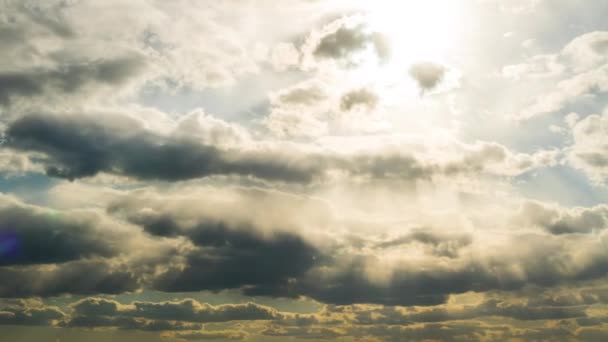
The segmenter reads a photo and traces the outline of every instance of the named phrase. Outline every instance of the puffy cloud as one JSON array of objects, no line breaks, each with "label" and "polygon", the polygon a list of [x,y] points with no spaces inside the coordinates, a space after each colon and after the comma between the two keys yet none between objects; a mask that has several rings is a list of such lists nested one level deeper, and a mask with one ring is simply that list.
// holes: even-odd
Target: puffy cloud
[{"label": "puffy cloud", "polygon": [[133,302],[129,304],[121,304],[113,300],[97,298],[87,298],[71,304],[72,316],[93,318],[100,317],[114,317],[118,316],[134,318],[150,319],[164,321],[179,321],[199,323],[216,323],[236,321],[265,320],[271,320],[280,316],[279,312],[272,308],[252,303],[240,304],[228,304],[215,306],[189,299],[179,301],[154,303],[155,302]]},{"label": "puffy cloud", "polygon": [[[12,151],[8,149],[3,149],[5,150],[0,150],[0,173],[10,176],[16,176],[21,175],[27,172],[42,172],[42,170],[31,162],[27,155],[25,155],[16,151]],[[5,142],[0,142],[0,148],[4,143]]]},{"label": "puffy cloud", "polygon": [[[527,220],[512,222],[524,229],[502,241],[493,243],[491,249],[484,246],[485,239],[474,239],[468,234],[435,229],[414,229],[408,234],[364,239],[360,249],[349,248],[350,242],[340,234],[322,234],[326,227],[336,227],[341,224],[322,212],[327,209],[306,202],[261,192],[241,193],[234,198],[225,197],[218,203],[210,191],[206,191],[206,207],[199,205],[195,195],[171,199],[144,193],[112,204],[112,212],[142,226],[151,234],[167,237],[183,236],[189,239],[195,247],[184,254],[182,262],[155,279],[157,288],[168,291],[193,291],[205,289],[237,288],[250,295],[310,297],[321,302],[337,304],[372,303],[391,305],[435,305],[445,303],[450,295],[469,291],[516,290],[532,284],[549,287],[567,283],[600,278],[606,268],[605,257],[602,245],[606,235],[573,237],[560,235],[551,236],[537,230],[525,234],[525,229],[539,226],[553,233],[552,226],[574,226],[588,222],[584,209],[547,219],[538,209],[523,210],[521,216]],[[255,215],[258,205],[271,206],[283,215],[273,217]],[[547,259],[541,256],[550,252],[553,258]],[[250,208],[239,212],[233,208]],[[231,219],[225,218],[229,210]],[[591,231],[584,227],[578,231]],[[292,212],[288,208],[300,208]]]},{"label": "puffy cloud", "polygon": [[[10,196],[0,196],[0,273],[5,280],[0,286],[0,298],[40,296],[44,297],[68,294],[122,293],[140,289],[142,275],[149,271],[148,266],[166,259],[165,255],[175,250],[174,244],[164,241],[155,241],[145,234],[137,227],[111,218],[102,212],[87,210],[59,211],[25,204]],[[86,273],[86,279],[79,279]]]},{"label": "puffy cloud", "polygon": [[583,171],[595,184],[604,184],[608,175],[608,141],[605,136],[608,131],[608,118],[604,115],[591,115],[581,120],[577,121],[570,120],[573,139],[573,144],[568,150],[568,160],[572,166]]},{"label": "puffy cloud", "polygon": [[441,65],[429,62],[425,62],[421,63],[417,63],[411,66],[409,72],[410,76],[417,82],[422,91],[432,90],[442,81],[445,75],[446,71],[445,67]]},{"label": "puffy cloud", "polygon": [[347,57],[354,51],[360,50],[365,48],[368,42],[368,37],[364,32],[364,28],[361,24],[352,28],[341,26],[335,31],[323,37],[314,51],[315,56],[338,59]]},{"label": "puffy cloud", "polygon": [[46,94],[57,96],[74,93],[90,86],[100,86],[115,87],[124,83],[142,70],[144,64],[142,60],[137,58],[125,58],[113,60],[90,62],[85,64],[71,64],[64,66],[60,66],[53,70],[32,70],[22,71],[0,72],[0,104],[7,105],[16,97],[23,97],[28,98]]},{"label": "puffy cloud", "polygon": [[353,109],[361,106],[367,109],[372,110],[376,107],[379,101],[378,95],[368,89],[358,89],[347,93],[342,96],[340,102],[340,108],[344,111],[349,111]]},{"label": "puffy cloud", "polygon": [[177,338],[183,340],[192,340],[196,341],[211,340],[219,340],[226,341],[239,340],[243,340],[247,338],[249,334],[243,331],[233,330],[217,330],[215,331],[199,331],[184,333],[179,333],[173,334],[168,336]]},{"label": "puffy cloud", "polygon": [[554,86],[555,90],[543,95],[542,99],[537,100],[529,107],[524,110],[520,116],[523,119],[528,119],[538,115],[547,114],[561,110],[568,105],[575,103],[579,100],[597,93],[604,93],[608,91],[608,64],[595,69],[577,74],[569,78],[560,81]]},{"label": "puffy cloud", "polygon": [[13,300],[0,305],[0,325],[21,325],[44,326],[52,326],[56,324],[67,317],[59,308],[45,305],[40,300]]},{"label": "puffy cloud", "polygon": [[274,291],[288,286],[290,278],[297,277],[301,275],[313,266],[319,253],[315,247],[296,234],[283,232],[274,233],[269,236],[263,236],[259,228],[244,226],[232,227],[229,223],[221,221],[202,221],[195,225],[181,229],[169,218],[139,217],[140,222],[149,233],[165,236],[185,235],[198,247],[186,255],[185,264],[169,270],[159,276],[155,281],[154,287],[161,290],[173,292],[178,291],[217,290],[233,288],[245,288],[247,293],[265,295],[267,291]]},{"label": "puffy cloud", "polygon": [[525,77],[529,79],[541,77],[547,78],[548,82],[544,92],[540,98],[533,98],[531,104],[518,114],[519,118],[526,119],[559,111],[566,107],[590,96],[608,91],[608,62],[604,52],[607,33],[603,31],[588,32],[575,38],[556,54],[535,56],[531,58],[525,63],[504,68],[503,73],[518,78]]},{"label": "puffy cloud", "polygon": [[608,208],[604,205],[600,205],[590,208],[577,208],[567,209],[556,206],[552,206],[539,202],[534,202],[530,201],[524,203],[521,208],[519,219],[525,223],[535,225],[554,234],[573,234],[578,233],[583,234],[587,234],[601,231],[608,227]]},{"label": "puffy cloud", "polygon": [[[550,238],[540,235],[513,236],[505,245],[495,247],[472,260],[470,252],[475,251],[478,247],[465,252],[458,258],[444,264],[432,258],[407,260],[399,259],[390,261],[381,255],[338,258],[330,265],[313,269],[293,287],[300,288],[301,293],[322,302],[343,305],[358,303],[370,303],[390,305],[435,305],[444,303],[450,294],[456,294],[470,291],[515,290],[529,285],[554,286],[565,283],[601,278],[606,271],[606,256],[602,246],[605,235],[598,241],[594,238]],[[576,254],[582,244],[586,247],[584,254]],[[547,253],[551,253],[552,259],[542,258]]]},{"label": "puffy cloud", "polygon": [[14,236],[16,246],[0,259],[0,266],[32,264],[47,264],[60,263],[98,256],[103,257],[117,256],[132,245],[137,235],[130,227],[124,227],[108,220],[104,222],[104,218],[100,215],[93,212],[87,212],[64,213],[26,205],[8,196],[0,196],[0,233],[6,236]]},{"label": "puffy cloud", "polygon": [[[356,55],[368,51],[372,51],[377,57],[379,62],[385,61],[390,57],[391,51],[390,41],[381,32],[375,32],[358,16],[352,16],[338,19],[326,25],[319,31],[314,31],[311,33],[303,47],[304,53],[321,60],[325,59],[336,60],[341,63],[345,63],[346,67],[357,63]],[[306,66],[306,58],[304,61]]]},{"label": "puffy cloud", "polygon": [[576,70],[586,70],[603,65],[608,61],[606,54],[608,47],[608,32],[604,31],[596,31],[594,32],[590,32],[577,37],[565,46],[562,52],[563,57],[568,59],[574,64],[573,68]]},{"label": "puffy cloud", "polygon": [[322,179],[334,170],[350,175],[377,178],[400,178],[406,181],[429,178],[435,175],[485,172],[503,175],[516,175],[534,168],[551,165],[556,157],[554,153],[544,151],[533,155],[515,154],[498,144],[478,144],[470,147],[465,145],[462,161],[447,162],[427,160],[402,153],[379,151],[363,152],[353,155],[307,150],[294,146],[283,149],[266,147],[262,144],[242,144],[238,129],[208,118],[194,125],[188,124],[195,116],[187,119],[170,134],[159,133],[144,127],[140,121],[125,115],[105,115],[103,121],[98,121],[90,114],[83,115],[33,114],[18,119],[11,123],[7,131],[8,145],[12,148],[46,155],[42,162],[50,176],[71,179],[94,176],[102,172],[148,180],[178,181],[213,176],[231,175],[291,183],[308,183]]},{"label": "puffy cloud", "polygon": [[74,261],[58,265],[40,266],[39,265],[15,268],[0,268],[0,276],[5,280],[0,286],[0,297],[5,298],[33,297],[38,296],[42,297],[57,296],[67,294],[81,294],[85,295],[100,294],[118,294],[136,290],[140,288],[138,276],[125,265],[96,260],[94,261]]},{"label": "puffy cloud", "polygon": [[278,99],[281,103],[290,104],[301,104],[305,105],[309,104],[313,104],[320,101],[325,99],[327,95],[325,93],[319,86],[312,85],[308,87],[297,87],[289,89],[278,94]]},{"label": "puffy cloud", "polygon": [[[49,115],[33,114],[19,119],[11,124],[7,133],[11,146],[18,149],[34,151],[45,153],[49,158],[46,162],[48,175],[71,179],[92,176],[102,172],[112,173],[151,180],[181,180],[216,175],[231,175],[252,176],[262,179],[292,182],[308,182],[319,172],[318,166],[305,159],[295,160],[285,154],[278,152],[223,150],[214,145],[208,145],[187,136],[165,136],[146,129],[137,120],[124,116],[108,116],[101,122],[88,115]],[[217,131],[222,136],[226,131]]]}]

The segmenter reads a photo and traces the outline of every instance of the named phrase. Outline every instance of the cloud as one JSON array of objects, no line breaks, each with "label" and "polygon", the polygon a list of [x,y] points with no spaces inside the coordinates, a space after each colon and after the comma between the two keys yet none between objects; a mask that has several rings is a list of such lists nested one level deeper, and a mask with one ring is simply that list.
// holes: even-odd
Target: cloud
[{"label": "cloud", "polygon": [[[247,227],[230,227],[221,222],[206,222],[191,228],[187,234],[195,245],[201,246],[186,256],[185,264],[161,274],[155,282],[154,287],[164,291],[174,292],[178,291],[219,290],[233,288],[244,288],[246,293],[261,295],[284,295],[280,293],[289,285],[289,279],[300,276],[314,265],[319,253],[314,247],[295,234],[287,233],[278,233],[265,237]],[[165,224],[160,227],[170,226]]]},{"label": "cloud", "polygon": [[379,32],[375,32],[369,28],[358,15],[339,19],[332,22],[324,26],[320,32],[313,31],[304,45],[303,50],[318,59],[324,59],[337,60],[341,62],[345,62],[347,66],[356,64],[356,54],[370,50],[377,56],[379,62],[387,61],[391,54],[391,45],[386,36]]},{"label": "cloud", "polygon": [[574,142],[568,149],[568,160],[573,167],[582,171],[596,184],[604,184],[608,176],[608,141],[605,136],[608,131],[608,118],[604,115],[590,115],[583,119],[578,121],[571,121],[571,129]]},{"label": "cloud", "polygon": [[314,51],[314,55],[319,57],[340,59],[348,57],[352,52],[364,49],[368,42],[368,37],[364,30],[364,25],[358,25],[353,27],[339,26],[335,31],[328,34],[323,37]]},{"label": "cloud", "polygon": [[414,243],[418,243],[430,248],[432,253],[438,256],[441,256],[453,258],[458,256],[459,250],[472,244],[472,236],[468,234],[459,234],[445,235],[427,230],[419,229],[408,234],[377,244],[377,248],[391,248]]},{"label": "cloud", "polygon": [[[601,278],[607,269],[606,256],[601,246],[605,236],[598,241],[594,238],[548,238],[546,235],[513,236],[506,245],[497,246],[481,255],[477,254],[473,260],[468,253],[477,249],[462,251],[459,257],[444,265],[431,257],[411,260],[399,259],[389,262],[380,255],[367,255],[334,257],[334,262],[324,267],[315,268],[310,271],[294,285],[302,294],[325,303],[344,305],[359,303],[368,303],[389,305],[422,306],[444,304],[450,294],[457,294],[472,291],[483,292],[493,290],[513,291],[531,285],[549,287],[567,283]],[[585,255],[577,260],[571,260],[571,254],[577,250],[585,245]],[[549,261],[541,256],[551,252],[552,257]]]},{"label": "cloud", "polygon": [[604,205],[600,205],[590,208],[575,208],[567,209],[538,202],[528,201],[523,204],[520,210],[520,218],[524,223],[538,226],[554,234],[588,234],[600,232],[608,227],[608,208]]},{"label": "cloud", "polygon": [[40,300],[13,300],[3,305],[0,303],[0,325],[15,325],[38,326],[53,326],[67,317],[66,314],[56,307],[44,305]]},{"label": "cloud", "polygon": [[144,63],[141,59],[133,57],[113,60],[103,60],[80,64],[70,64],[50,70],[37,70],[0,72],[0,104],[8,105],[16,98],[22,97],[29,98],[42,95],[57,96],[76,93],[87,87],[96,86],[116,87],[124,83],[143,70]]},{"label": "cloud", "polygon": [[227,150],[221,150],[217,146],[204,144],[196,140],[181,136],[167,136],[155,133],[144,128],[137,120],[124,116],[108,116],[101,122],[88,115],[47,115],[35,114],[20,118],[10,125],[7,134],[11,141],[9,145],[17,149],[40,152],[47,155],[47,173],[52,176],[70,179],[93,176],[103,172],[135,177],[146,180],[162,180],[173,181],[218,175],[232,175],[251,176],[262,179],[290,182],[310,182],[319,171],[318,166],[305,159],[295,160],[278,152]]},{"label": "cloud", "polygon": [[451,175],[484,172],[502,175],[515,175],[537,167],[552,165],[555,159],[555,153],[544,151],[532,155],[512,153],[503,146],[496,144],[478,144],[464,147],[462,161],[439,163],[403,153],[380,151],[362,152],[354,155],[308,150],[292,145],[288,148],[270,148],[262,142],[245,144],[246,137],[239,135],[241,130],[207,117],[192,124],[188,123],[197,116],[186,119],[168,134],[153,131],[145,127],[138,119],[125,115],[106,114],[103,121],[96,120],[92,114],[32,114],[20,118],[10,124],[7,131],[8,146],[17,150],[42,153],[47,157],[38,160],[45,166],[49,176],[71,179],[95,176],[101,172],[147,180],[179,181],[214,176],[240,176],[287,183],[310,183],[323,180],[331,171],[339,171],[350,177],[392,178],[407,181],[430,178],[435,175]]},{"label": "cloud", "polygon": [[216,323],[236,321],[265,320],[271,320],[279,317],[280,313],[273,308],[252,303],[240,304],[228,304],[215,306],[205,303],[201,303],[192,299],[185,299],[180,301],[153,303],[155,302],[133,302],[129,304],[121,304],[113,300],[98,298],[87,298],[71,304],[72,313],[73,317],[124,317],[148,319],[164,321],[178,321],[198,323]]},{"label": "cloud", "polygon": [[387,307],[370,309],[360,308],[353,308],[354,320],[354,325],[415,325],[421,323],[440,323],[454,321],[463,321],[486,317],[496,317],[509,318],[524,321],[549,320],[580,318],[587,316],[585,308],[580,306],[574,307],[533,306],[528,303],[520,303],[489,298],[478,304],[468,305],[444,305],[427,308],[414,308],[408,309],[401,307]]},{"label": "cloud", "polygon": [[409,72],[410,76],[417,82],[422,91],[426,91],[434,89],[443,79],[446,72],[446,68],[438,64],[433,63],[429,62],[421,62],[411,66]]},{"label": "cloud", "polygon": [[180,333],[169,335],[169,336],[184,340],[192,340],[196,341],[211,340],[219,340],[226,341],[239,340],[243,340],[247,338],[249,334],[243,331],[233,330],[220,330],[216,331],[201,331],[185,333]]},{"label": "cloud", "polygon": [[608,33],[603,31],[588,32],[567,43],[559,53],[531,57],[527,62],[515,66],[511,66],[504,69],[509,74],[514,74],[524,76],[528,79],[540,76],[548,78],[547,86],[542,96],[531,98],[531,104],[522,110],[517,116],[521,119],[529,119],[541,115],[557,112],[569,105],[575,104],[594,95],[608,91],[608,61],[604,52]]},{"label": "cloud", "polygon": [[280,93],[278,96],[279,101],[284,104],[295,104],[310,105],[325,99],[326,95],[323,90],[319,87],[314,85],[309,87],[298,87],[292,88]]},{"label": "cloud", "polygon": [[373,92],[368,89],[363,88],[348,92],[343,95],[340,100],[340,108],[344,111],[349,111],[354,108],[361,107],[365,108],[369,110],[373,110],[378,104],[379,100],[379,96]]},{"label": "cloud", "polygon": [[93,212],[88,213],[84,212],[66,213],[26,205],[8,196],[0,196],[0,234],[15,236],[15,245],[14,250],[0,259],[0,266],[38,264],[53,264],[95,257],[107,257],[116,256],[124,251],[136,237],[136,233],[127,227],[122,227],[103,220],[101,216]]},{"label": "cloud", "polygon": [[[0,298],[44,297],[57,296],[67,294],[80,294],[84,295],[101,294],[118,294],[136,290],[140,288],[139,279],[126,265],[94,260],[96,261],[74,261],[58,265],[46,266],[30,266],[15,268],[0,268],[0,277],[5,279],[0,286]],[[83,274],[87,275],[83,279]]]}]

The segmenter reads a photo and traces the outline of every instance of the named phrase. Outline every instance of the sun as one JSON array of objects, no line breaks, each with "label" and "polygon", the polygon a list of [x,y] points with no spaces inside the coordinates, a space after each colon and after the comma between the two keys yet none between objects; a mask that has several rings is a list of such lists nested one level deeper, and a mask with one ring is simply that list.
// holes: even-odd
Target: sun
[{"label": "sun", "polygon": [[447,89],[458,82],[459,73],[451,68],[452,60],[464,39],[471,7],[466,4],[471,0],[342,0],[343,7],[355,13],[356,20],[362,22],[367,34],[375,39],[381,38],[383,51],[379,51],[378,41],[374,40],[372,47],[356,54],[357,68],[349,69],[344,78],[344,83],[370,85],[381,92],[384,104],[398,104],[409,98],[419,98],[421,93],[419,85],[406,78],[414,65],[431,65],[446,71],[443,88]]},{"label": "sun", "polygon": [[461,0],[404,0],[400,1],[390,0],[377,0],[375,1],[359,1],[358,3],[365,12],[370,29],[386,36],[391,46],[392,58],[401,62],[434,61],[444,60],[449,52],[458,41],[458,36],[464,23],[464,11],[465,3]]}]

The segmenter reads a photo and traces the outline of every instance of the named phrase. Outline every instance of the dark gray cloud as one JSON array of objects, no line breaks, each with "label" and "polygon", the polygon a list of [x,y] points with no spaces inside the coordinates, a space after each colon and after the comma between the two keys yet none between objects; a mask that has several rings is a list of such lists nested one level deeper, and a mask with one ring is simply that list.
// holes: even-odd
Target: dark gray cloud
[{"label": "dark gray cloud", "polygon": [[344,94],[340,100],[340,108],[344,111],[349,111],[354,108],[361,106],[369,110],[374,109],[378,104],[379,100],[379,96],[371,90],[364,88],[360,89],[357,89]]},{"label": "dark gray cloud", "polygon": [[0,297],[5,298],[36,297],[45,297],[72,294],[92,295],[97,294],[118,294],[136,290],[141,287],[138,277],[126,265],[114,264],[103,261],[76,261],[48,267],[44,266],[23,266],[18,268],[0,267],[0,278],[4,280],[0,284]]},{"label": "dark gray cloud", "polygon": [[377,324],[388,325],[412,325],[420,323],[434,323],[469,320],[486,317],[502,317],[525,321],[582,318],[587,317],[586,306],[562,307],[541,306],[529,305],[531,303],[511,302],[507,300],[489,299],[477,305],[466,305],[462,306],[454,305],[446,305],[428,308],[415,308],[407,309],[389,306],[378,309],[370,309],[354,310],[354,325],[373,325]]},{"label": "dark gray cloud", "polygon": [[0,260],[0,266],[36,264],[53,264],[94,257],[109,257],[117,255],[124,249],[122,242],[130,238],[125,232],[108,229],[100,224],[100,216],[93,213],[66,213],[24,205],[6,198],[0,197],[0,235],[13,238],[14,246]]},{"label": "dark gray cloud", "polygon": [[[142,227],[149,234],[166,238],[185,237],[196,247],[183,253],[184,263],[176,265],[157,277],[152,285],[155,289],[171,292],[210,290],[218,291],[231,288],[242,289],[249,294],[279,296],[299,295],[289,293],[289,279],[300,277],[315,265],[326,261],[327,255],[297,232],[291,232],[298,218],[281,218],[276,222],[258,223],[247,210],[256,210],[255,199],[267,198],[264,202],[270,204],[276,201],[283,201],[274,205],[274,209],[287,214],[291,204],[303,210],[310,210],[309,220],[321,223],[326,220],[323,206],[319,208],[317,203],[310,203],[292,198],[274,195],[261,191],[241,193],[242,198],[230,207],[219,205],[211,200],[200,203],[215,209],[210,212],[204,209],[192,213],[191,208],[198,206],[196,197],[189,201],[174,202],[170,210],[165,209],[165,202],[155,202],[154,198],[138,196],[117,201],[110,206],[110,212],[121,216]],[[223,212],[232,212],[231,218],[224,216]],[[293,215],[302,215],[294,208]],[[236,209],[242,206],[249,209]]]},{"label": "dark gray cloud", "polygon": [[[321,327],[271,327],[264,330],[262,334],[267,336],[289,338],[321,340],[334,340],[334,339],[351,337],[355,339],[379,339],[385,341],[479,341],[480,337],[492,329],[492,327],[480,327],[475,325],[459,324],[428,324],[416,326],[411,326],[381,325],[361,327],[355,326],[346,326],[333,328]],[[507,330],[507,328],[503,328],[500,330]]]},{"label": "dark gray cloud", "polygon": [[[295,292],[329,304],[347,305],[357,303],[366,303],[409,306],[414,305],[436,305],[444,303],[450,294],[457,294],[471,291],[482,292],[497,290],[514,291],[531,285],[550,287],[569,283],[602,278],[608,270],[608,256],[601,243],[582,239],[572,241],[538,235],[518,236],[507,246],[492,251],[477,258],[461,257],[456,259],[448,265],[436,262],[427,265],[408,264],[394,268],[389,281],[375,281],[369,274],[370,270],[382,267],[375,256],[350,256],[345,260],[335,257],[332,263],[323,268],[314,268],[292,285]],[[586,262],[571,259],[572,248],[578,248],[582,243],[586,245]],[[513,272],[513,265],[517,265],[518,273]],[[552,257],[546,258],[549,253]]]},{"label": "dark gray cloud", "polygon": [[71,179],[96,175],[100,172],[105,172],[135,177],[146,180],[162,180],[175,181],[215,175],[230,175],[253,176],[261,179],[292,182],[309,182],[319,173],[322,166],[317,161],[304,158],[296,159],[280,152],[222,150],[214,146],[202,144],[194,139],[159,135],[145,129],[137,121],[123,117],[109,117],[100,120],[84,115],[80,116],[76,115],[63,116],[38,114],[21,118],[11,124],[7,132],[10,141],[9,145],[17,149],[41,152],[47,155],[47,173],[52,176]]},{"label": "dark gray cloud", "polygon": [[319,327],[269,327],[262,331],[262,335],[273,337],[294,338],[308,340],[330,340],[348,336],[344,331],[333,328]]},{"label": "dark gray cloud", "polygon": [[201,341],[208,340],[212,340],[216,341],[218,340],[225,341],[242,340],[246,339],[249,335],[247,332],[238,330],[215,330],[211,331],[198,331],[183,333],[178,333],[171,335],[177,339],[186,340]]},{"label": "dark gray cloud", "polygon": [[50,326],[64,319],[68,316],[58,308],[44,305],[42,303],[35,301],[13,301],[7,305],[0,304],[0,325],[16,325],[39,326]]},{"label": "dark gray cloud", "polygon": [[385,35],[378,32],[373,32],[364,24],[355,24],[341,19],[328,25],[338,27],[321,37],[313,52],[316,57],[346,60],[354,53],[370,48],[374,50],[380,61],[386,61],[391,55],[391,44]]},{"label": "dark gray cloud", "polygon": [[[307,241],[301,233],[296,233],[289,219],[274,221],[270,227],[281,226],[286,230],[272,230],[251,224],[256,220],[235,210],[229,219],[210,201],[205,202],[217,211],[218,217],[200,210],[192,211],[198,204],[190,200],[171,204],[171,210],[165,210],[148,195],[125,201],[119,201],[112,205],[111,211],[141,226],[150,234],[166,238],[185,237],[196,246],[184,254],[183,261],[154,279],[153,288],[172,292],[205,290],[240,289],[247,295],[290,297],[306,296],[321,302],[342,305],[361,303],[432,306],[445,303],[450,295],[472,291],[517,290],[533,285],[548,287],[602,277],[608,269],[606,253],[600,242],[587,236],[571,238],[541,234],[519,235],[501,245],[481,253],[471,235],[464,233],[449,233],[436,229],[414,230],[407,234],[379,242],[372,238],[362,246],[372,246],[374,253],[351,250],[339,242],[326,239],[326,245],[319,247]],[[426,260],[411,264],[406,259],[387,270],[391,274],[384,280],[374,279],[373,270],[385,267],[381,259],[386,249],[403,248],[411,244],[421,246]],[[585,257],[571,259],[574,249],[585,245]],[[255,210],[244,202],[232,202],[235,207],[245,206]],[[256,198],[263,199],[262,193],[257,193]],[[543,257],[550,252],[553,258]],[[319,217],[319,225],[326,219]],[[273,203],[269,198],[264,203]]]},{"label": "dark gray cloud", "polygon": [[[470,149],[461,152],[462,158],[452,162],[424,161],[420,156],[379,150],[349,155],[329,152],[310,152],[293,146],[286,148],[268,148],[254,142],[247,146],[243,144],[224,148],[215,142],[224,140],[220,135],[227,134],[226,141],[234,141],[233,129],[207,130],[212,136],[203,137],[176,129],[170,134],[161,134],[145,128],[141,122],[125,115],[99,114],[95,116],[91,114],[31,114],[11,122],[6,132],[7,147],[20,151],[37,152],[45,156],[35,160],[45,166],[49,176],[71,179],[93,176],[101,172],[127,176],[143,180],[179,181],[212,176],[230,175],[291,183],[311,183],[326,180],[331,171],[338,170],[345,176],[373,179],[392,179],[404,181],[430,180],[435,176],[452,176],[485,173],[501,175],[516,175],[533,168],[548,165],[554,162],[554,154],[541,152],[532,155],[522,154],[515,155],[499,144],[479,144]],[[345,109],[366,101],[366,105],[373,105],[373,96],[364,92],[357,92],[345,100]]]},{"label": "dark gray cloud", "polygon": [[141,319],[131,317],[111,316],[98,316],[94,317],[88,316],[77,316],[62,324],[65,327],[92,328],[114,328],[132,330],[151,331],[155,332],[166,331],[186,331],[199,330],[203,328],[201,324],[182,322],[173,320],[171,321],[164,321]]},{"label": "dark gray cloud", "polygon": [[280,313],[272,308],[252,303],[240,304],[227,304],[214,306],[191,299],[187,299],[179,301],[154,303],[155,302],[134,302],[124,305],[112,300],[99,298],[87,298],[71,305],[73,316],[93,318],[98,317],[123,317],[147,319],[161,321],[180,321],[198,323],[216,323],[236,321],[270,320],[280,317]]},{"label": "dark gray cloud", "polygon": [[418,85],[423,91],[430,90],[434,89],[443,79],[445,75],[446,69],[441,65],[429,62],[423,62],[412,65],[410,68],[409,73],[412,78],[417,81]]},{"label": "dark gray cloud", "polygon": [[338,59],[348,57],[352,52],[364,49],[367,45],[369,41],[369,36],[365,31],[365,25],[358,25],[352,28],[344,26],[339,27],[336,31],[323,37],[314,51],[315,56]]},{"label": "dark gray cloud", "polygon": [[[198,248],[186,255],[186,264],[175,269],[170,269],[156,279],[154,287],[160,290],[172,292],[177,291],[220,290],[232,288],[243,288],[245,293],[252,295],[290,295],[288,290],[290,279],[301,276],[312,267],[322,255],[315,247],[296,234],[279,232],[266,236],[250,227],[233,227],[223,222],[204,222],[188,230],[185,234]],[[151,228],[158,231],[158,226]],[[149,230],[151,225],[145,225]]]},{"label": "dark gray cloud", "polygon": [[141,58],[131,57],[113,60],[102,60],[79,64],[71,64],[61,65],[52,70],[41,69],[37,70],[9,71],[0,72],[0,105],[8,105],[16,97],[32,97],[47,94],[55,96],[74,93],[88,86],[101,85],[114,86],[122,84],[143,70],[144,63]]}]

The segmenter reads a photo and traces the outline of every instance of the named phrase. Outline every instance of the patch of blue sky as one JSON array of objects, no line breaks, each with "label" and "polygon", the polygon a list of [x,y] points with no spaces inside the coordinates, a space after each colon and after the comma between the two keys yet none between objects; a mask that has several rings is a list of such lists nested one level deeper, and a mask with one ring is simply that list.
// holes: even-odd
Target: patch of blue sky
[{"label": "patch of blue sky", "polygon": [[49,206],[47,192],[51,188],[63,180],[53,179],[43,174],[35,173],[28,173],[21,175],[6,175],[0,174],[0,192],[14,195],[15,196],[28,203],[44,206]]},{"label": "patch of blue sky", "polygon": [[567,166],[558,166],[539,169],[526,173],[516,178],[513,183],[517,190],[527,198],[544,201],[557,203],[561,205],[570,207],[577,206],[593,206],[608,202],[608,187],[605,186],[595,185],[580,171]]},{"label": "patch of blue sky", "polygon": [[200,90],[187,87],[181,87],[173,92],[168,92],[160,87],[150,86],[144,88],[140,93],[139,100],[142,105],[152,107],[167,113],[180,115],[199,108],[210,114],[225,120],[245,124],[268,114],[269,105],[268,94],[286,87],[306,78],[306,74],[298,71],[274,72],[270,70],[263,70],[259,73],[242,77],[230,86],[211,88]]}]

